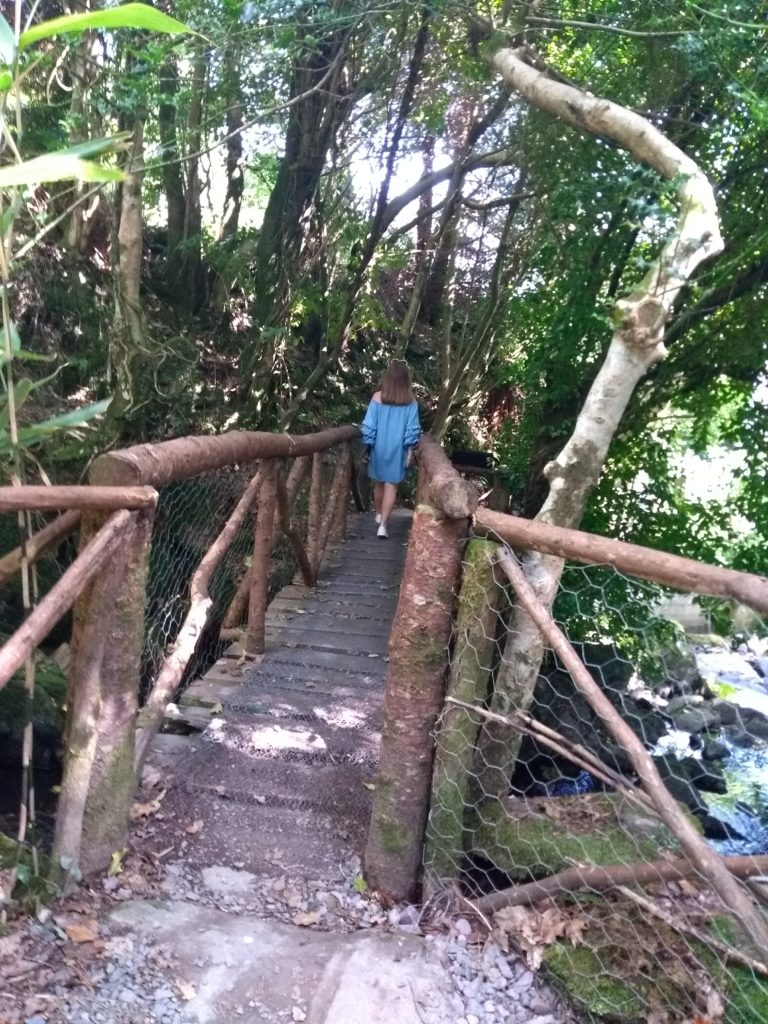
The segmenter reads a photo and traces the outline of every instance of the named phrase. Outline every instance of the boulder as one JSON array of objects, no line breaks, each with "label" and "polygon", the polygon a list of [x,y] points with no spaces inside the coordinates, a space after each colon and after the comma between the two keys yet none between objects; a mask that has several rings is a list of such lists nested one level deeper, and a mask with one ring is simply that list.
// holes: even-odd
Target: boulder
[{"label": "boulder", "polygon": [[686,772],[687,776],[691,782],[700,791],[722,794],[727,793],[727,783],[721,768],[706,763],[693,757],[687,757],[680,760],[680,765]]},{"label": "boulder", "polygon": [[701,679],[693,646],[683,641],[678,641],[660,652],[659,658],[665,683],[671,686],[673,694],[689,694],[697,692],[701,684]]},{"label": "boulder", "polygon": [[709,707],[703,705],[698,707],[688,707],[670,716],[675,728],[685,732],[696,733],[720,727],[721,721],[716,711]]},{"label": "boulder", "polygon": [[713,739],[709,739],[704,743],[701,756],[704,761],[714,761],[727,759],[730,755],[729,749],[725,744]]}]

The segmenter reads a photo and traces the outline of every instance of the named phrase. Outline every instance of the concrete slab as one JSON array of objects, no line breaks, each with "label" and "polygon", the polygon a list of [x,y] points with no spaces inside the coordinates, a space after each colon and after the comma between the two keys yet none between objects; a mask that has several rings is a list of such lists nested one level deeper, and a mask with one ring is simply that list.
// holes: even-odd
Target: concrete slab
[{"label": "concrete slab", "polygon": [[110,916],[114,928],[120,932],[163,945],[177,962],[177,979],[195,993],[184,1005],[184,1019],[192,1024],[229,1024],[236,1020],[248,1024],[285,1019],[313,1024],[444,1024],[457,1018],[453,981],[447,969],[433,955],[426,940],[413,936],[385,933],[330,934],[174,901],[135,901],[119,907]]}]

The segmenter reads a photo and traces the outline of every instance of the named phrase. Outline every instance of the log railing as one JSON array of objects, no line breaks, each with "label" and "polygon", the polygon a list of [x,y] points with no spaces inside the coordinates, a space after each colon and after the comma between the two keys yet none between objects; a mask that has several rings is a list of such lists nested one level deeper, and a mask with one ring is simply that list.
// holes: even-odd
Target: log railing
[{"label": "log railing", "polygon": [[[62,514],[0,560],[0,582],[6,581],[80,526],[80,554],[0,652],[0,688],[9,680],[66,612],[74,606],[63,777],[51,863],[60,882],[74,869],[85,872],[107,867],[112,852],[124,845],[136,778],[152,740],[209,623],[214,604],[209,586],[237,535],[253,520],[252,556],[223,619],[223,637],[241,640],[245,658],[263,654],[271,552],[284,533],[305,583],[314,586],[329,539],[345,535],[351,445],[359,435],[358,427],[346,426],[300,436],[237,431],[217,437],[190,437],[102,454],[92,465],[87,486],[0,487],[0,511],[62,510]],[[147,604],[147,582],[154,518],[166,487],[244,465],[254,467],[241,492],[222,527],[216,529],[191,577],[179,581],[178,602],[187,606],[183,622],[165,650],[142,708],[138,707]],[[304,536],[293,508],[311,464],[308,536]],[[328,473],[324,461],[333,448],[338,452]]]},{"label": "log railing", "polygon": [[[427,861],[443,882],[458,880],[466,835],[465,810],[477,796],[478,722],[494,717],[487,709],[489,687],[493,687],[500,609],[511,600],[518,602],[569,671],[576,688],[632,763],[639,785],[617,775],[581,747],[569,749],[562,736],[549,730],[521,707],[504,720],[509,729],[532,737],[607,781],[665,824],[685,853],[693,873],[716,893],[742,925],[744,941],[753,941],[763,955],[768,948],[768,927],[759,911],[734,880],[728,865],[708,846],[676,804],[643,745],[611,705],[537,597],[506,546],[614,569],[637,577],[697,593],[734,599],[764,615],[768,610],[768,579],[705,564],[659,551],[478,508],[474,491],[458,474],[435,441],[425,435],[419,451],[419,495],[392,634],[380,764],[366,854],[366,873],[369,883],[398,899],[414,899],[420,884],[427,818],[431,814]],[[513,890],[508,903],[517,902]]]}]

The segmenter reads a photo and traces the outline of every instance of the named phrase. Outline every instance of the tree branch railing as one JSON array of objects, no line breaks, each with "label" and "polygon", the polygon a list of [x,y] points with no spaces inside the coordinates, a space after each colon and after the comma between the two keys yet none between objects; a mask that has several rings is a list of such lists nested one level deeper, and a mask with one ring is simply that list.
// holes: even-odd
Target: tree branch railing
[{"label": "tree branch railing", "polygon": [[[530,738],[583,771],[585,767],[609,789],[629,797],[666,827],[689,866],[684,872],[712,890],[740,924],[743,940],[763,957],[768,949],[768,922],[730,870],[734,863],[708,845],[680,809],[643,746],[603,694],[550,618],[538,606],[534,590],[515,571],[511,553],[497,547],[501,541],[516,549],[614,569],[668,587],[738,601],[764,616],[768,610],[768,579],[643,547],[478,508],[476,496],[455,470],[438,444],[427,435],[419,448],[418,501],[398,607],[390,641],[390,663],[380,764],[366,855],[366,873],[370,883],[397,898],[414,898],[422,881],[430,893],[435,879],[458,881],[472,828],[466,816],[482,782],[475,776],[482,754],[476,745],[483,717],[504,719],[504,727]],[[639,784],[599,759],[589,749],[530,717],[528,706],[512,707],[505,718],[486,710],[495,682],[494,663],[504,645],[498,628],[509,629],[505,609],[511,595],[534,621],[608,734],[631,761]],[[570,877],[566,871],[549,886],[546,879],[477,900],[481,912],[531,902],[533,895],[559,892]],[[600,874],[600,888],[667,876],[631,866]],[[589,885],[592,868],[579,867]],[[429,870],[422,880],[423,854]],[[739,861],[739,875],[751,874]],[[468,541],[470,519],[473,539]]]},{"label": "tree branch railing", "polygon": [[[0,689],[45,638],[56,621],[74,606],[70,659],[64,771],[52,860],[54,878],[64,884],[76,869],[85,873],[107,867],[112,852],[124,845],[136,780],[149,748],[207,630],[211,629],[214,603],[211,586],[236,538],[242,543],[248,518],[255,518],[253,552],[223,618],[222,638],[241,638],[246,658],[259,656],[265,649],[265,621],[272,554],[281,536],[285,535],[305,584],[314,585],[330,538],[345,534],[351,444],[359,437],[358,427],[345,426],[299,436],[258,432],[234,432],[216,437],[190,437],[106,453],[93,461],[87,486],[0,487],[0,512],[40,509],[66,511],[0,560],[0,583],[56,545],[80,524],[80,554],[0,652]],[[222,525],[218,516],[202,524],[207,539],[197,566],[176,582],[175,603],[187,609],[174,634],[170,635],[141,710],[139,704],[146,631],[148,573],[153,535],[157,537],[165,488],[187,480],[193,489],[205,474],[226,472],[230,490],[219,497],[223,510],[234,485],[242,489]],[[317,464],[307,503],[321,511],[308,542],[294,509],[311,460]],[[337,448],[332,474],[325,470],[325,454]],[[253,467],[247,479],[239,466]],[[286,474],[282,463],[293,463]]]}]

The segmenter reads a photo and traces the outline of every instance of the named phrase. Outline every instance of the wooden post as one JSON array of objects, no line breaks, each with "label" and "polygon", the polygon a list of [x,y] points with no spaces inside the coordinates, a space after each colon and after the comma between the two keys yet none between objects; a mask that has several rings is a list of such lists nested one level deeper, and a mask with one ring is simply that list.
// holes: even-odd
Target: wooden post
[{"label": "wooden post", "polygon": [[[461,707],[446,705],[442,714],[437,738],[425,856],[425,882],[429,884],[457,878],[462,867],[465,811],[468,805],[479,720],[471,711]],[[496,567],[496,546],[493,542],[476,539],[469,542],[465,553],[447,695],[470,704],[484,704],[495,653],[499,611],[503,598],[502,573]]]},{"label": "wooden post", "polygon": [[318,530],[317,549],[317,559],[314,565],[317,570],[323,557],[331,529],[336,519],[337,510],[342,503],[342,495],[346,484],[349,461],[349,449],[345,447],[339,456],[329,490],[326,504]]},{"label": "wooden post", "polygon": [[[74,616],[68,684],[66,729],[63,740],[64,756],[64,769],[57,809],[50,873],[51,880],[65,892],[77,878],[75,868],[80,869],[83,823],[99,735],[102,664],[107,640],[111,632],[121,564],[125,556],[124,549],[120,557],[115,557],[77,604]],[[136,543],[135,533],[132,529],[127,544]]]},{"label": "wooden post", "polygon": [[[136,787],[134,768],[135,725],[138,709],[146,602],[146,584],[154,510],[139,514],[135,528],[134,538],[124,563],[119,568],[115,607],[102,661],[100,718],[98,744],[84,817],[81,868],[84,873],[103,869],[109,865],[112,853],[123,848],[126,843],[130,810]],[[93,614],[102,614],[94,606]]]},{"label": "wooden post", "polygon": [[396,900],[414,898],[417,889],[427,814],[433,750],[432,732],[443,701],[451,623],[468,519],[447,519],[431,506],[421,505],[415,511],[398,606],[390,638],[390,658],[379,771],[375,781],[374,803],[365,858],[366,877],[373,888],[386,892]]},{"label": "wooden post", "polygon": [[248,620],[244,646],[246,656],[251,657],[265,653],[265,621],[267,606],[269,571],[276,503],[276,479],[277,465],[274,459],[263,461],[260,469],[261,481],[258,509],[254,534],[254,546],[251,573]]},{"label": "wooden post", "polygon": [[309,501],[307,539],[306,550],[311,565],[316,569],[318,562],[318,535],[320,522],[322,491],[323,459],[323,453],[313,454]]},{"label": "wooden post", "polygon": [[287,491],[287,485],[278,471],[276,479],[277,522],[291,544],[305,584],[309,587],[314,587],[316,582],[315,572],[302,543],[299,531],[291,520],[290,511],[290,500]]},{"label": "wooden post", "polygon": [[351,490],[352,457],[351,446],[348,444],[344,446],[346,459],[344,475],[340,484],[339,497],[332,529],[332,536],[338,540],[345,540],[347,535],[347,521],[349,501]]}]

